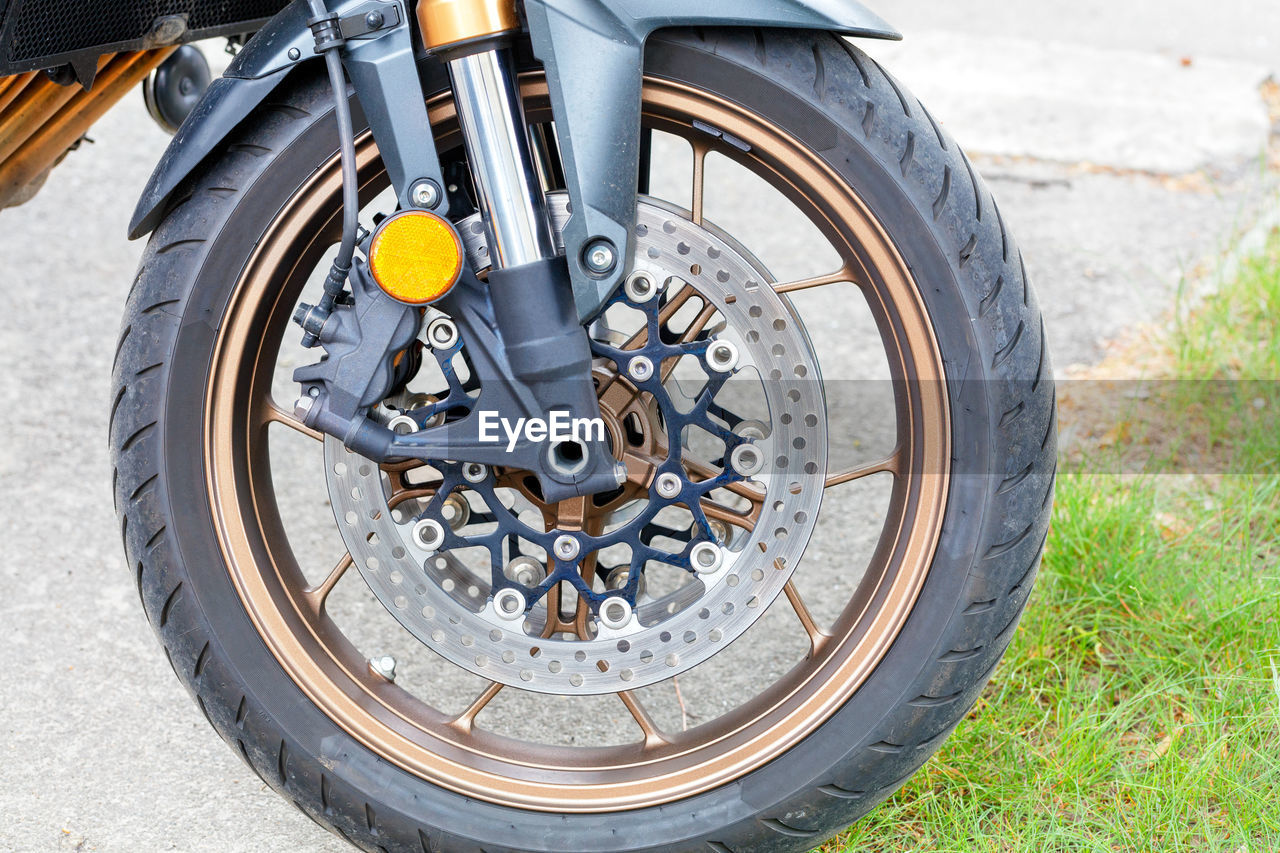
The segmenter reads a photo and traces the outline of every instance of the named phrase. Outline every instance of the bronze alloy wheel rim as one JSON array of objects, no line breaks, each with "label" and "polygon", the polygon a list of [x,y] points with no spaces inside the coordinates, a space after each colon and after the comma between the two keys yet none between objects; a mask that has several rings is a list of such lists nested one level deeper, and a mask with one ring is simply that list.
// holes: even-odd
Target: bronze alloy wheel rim
[{"label": "bronze alloy wheel rim", "polygon": [[[617,694],[645,733],[643,741],[620,747],[578,748],[533,744],[493,734],[472,723],[499,688],[490,686],[462,715],[446,715],[371,672],[365,659],[325,612],[324,601],[352,561],[346,556],[323,582],[309,587],[288,543],[274,495],[265,438],[272,422],[309,434],[270,394],[272,372],[300,290],[336,238],[340,176],[336,158],[325,164],[288,200],[237,281],[216,343],[204,419],[205,473],[219,544],[234,584],[257,630],[289,676],[326,715],[367,748],[416,776],[459,793],[507,806],[555,812],[602,812],[647,807],[691,796],[734,780],[786,752],[840,708],[871,673],[903,626],[931,565],[949,487],[950,427],[941,356],[915,283],[888,236],[848,185],[810,150],[781,129],[705,91],[650,77],[645,86],[646,124],[687,138],[694,146],[693,220],[701,223],[703,163],[709,150],[722,151],[768,179],[813,221],[845,260],[835,273],[776,286],[781,293],[856,281],[866,297],[884,343],[897,397],[898,449],[878,463],[828,475],[828,488],[881,472],[894,476],[888,514],[868,573],[829,632],[816,625],[792,582],[784,592],[809,637],[810,652],[802,663],[753,699],[710,722],[676,735],[658,732],[631,693]],[[443,98],[432,103],[432,119],[443,151],[460,144],[451,100]],[[362,184],[368,198],[386,181],[367,133],[358,142]],[[546,87],[539,74],[523,80],[531,121],[548,120]],[[693,118],[750,144],[750,156],[692,129]]]}]

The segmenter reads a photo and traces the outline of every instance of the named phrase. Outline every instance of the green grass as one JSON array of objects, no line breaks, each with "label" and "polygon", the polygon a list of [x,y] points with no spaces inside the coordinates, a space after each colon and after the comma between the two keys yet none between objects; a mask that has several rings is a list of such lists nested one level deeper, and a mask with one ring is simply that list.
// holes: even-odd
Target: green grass
[{"label": "green grass", "polygon": [[[1280,851],[1280,395],[1280,236],[1237,277],[1138,357],[1145,373],[1195,381],[1160,383],[1164,424],[1144,426],[1173,436],[1143,451],[1141,471],[1107,475],[1097,457],[1077,457],[1060,474],[1054,524],[1036,591],[1012,647],[976,709],[931,762],[894,797],[822,851],[914,851]],[[1102,455],[1124,456],[1127,448],[1110,447]],[[1184,461],[1194,450],[1199,468]]]}]

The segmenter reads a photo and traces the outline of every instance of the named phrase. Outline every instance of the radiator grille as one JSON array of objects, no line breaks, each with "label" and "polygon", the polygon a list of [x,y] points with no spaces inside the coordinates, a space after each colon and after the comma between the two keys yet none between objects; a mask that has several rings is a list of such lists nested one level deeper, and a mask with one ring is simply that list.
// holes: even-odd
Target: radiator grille
[{"label": "radiator grille", "polygon": [[139,42],[149,34],[155,21],[163,16],[186,15],[191,33],[226,31],[235,24],[259,21],[270,17],[286,5],[286,0],[122,0],[12,0],[5,24],[6,58],[10,65],[27,65],[46,57],[57,57],[103,47],[115,47]]}]

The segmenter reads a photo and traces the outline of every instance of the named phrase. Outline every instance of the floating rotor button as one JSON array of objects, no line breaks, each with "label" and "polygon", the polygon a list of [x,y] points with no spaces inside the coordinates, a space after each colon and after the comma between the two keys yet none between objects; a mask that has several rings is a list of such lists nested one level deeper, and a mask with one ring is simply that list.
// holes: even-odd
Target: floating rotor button
[{"label": "floating rotor button", "polygon": [[412,305],[424,305],[437,301],[449,292],[461,276],[464,255],[460,239],[452,225],[444,219],[428,211],[412,210],[394,215],[383,222],[375,233],[369,251],[369,268],[374,279],[382,290],[398,301]]}]

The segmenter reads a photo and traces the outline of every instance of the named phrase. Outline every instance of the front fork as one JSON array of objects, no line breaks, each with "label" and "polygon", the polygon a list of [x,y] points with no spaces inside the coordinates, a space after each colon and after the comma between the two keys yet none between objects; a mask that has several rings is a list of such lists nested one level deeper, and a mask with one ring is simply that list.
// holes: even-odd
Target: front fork
[{"label": "front fork", "polygon": [[[403,457],[505,465],[534,471],[549,502],[608,490],[618,487],[621,469],[603,437],[566,446],[522,441],[514,450],[486,446],[479,428],[485,418],[541,418],[550,423],[561,412],[568,423],[598,420],[601,414],[592,379],[592,353],[575,303],[568,265],[558,251],[532,152],[509,38],[519,29],[514,0],[420,0],[416,13],[425,46],[447,63],[479,207],[486,227],[492,265],[485,285],[471,273],[438,305],[458,323],[483,389],[468,418],[400,436],[368,418],[368,409],[389,390],[391,347],[405,345],[405,319],[415,316],[369,286],[367,273],[357,258],[350,276],[354,306],[338,297],[302,321],[311,339],[325,347],[330,357],[295,374],[306,390],[304,418],[309,425],[342,439],[350,448],[377,460]],[[363,105],[365,87],[385,99],[387,84],[362,74],[357,52],[347,49],[344,59]],[[371,116],[378,146],[394,156],[412,144],[399,136],[384,143]],[[343,369],[348,364],[379,364],[378,380],[366,385],[365,372]],[[620,262],[612,253],[596,252],[591,261],[610,271]],[[412,186],[396,186],[402,202],[415,202]],[[396,127],[387,115],[387,136]],[[383,112],[375,97],[373,113]],[[400,178],[412,185],[406,169]]]}]

